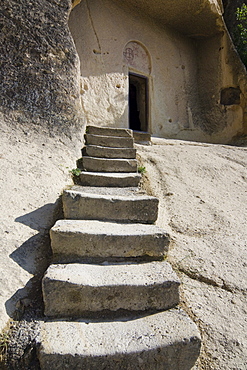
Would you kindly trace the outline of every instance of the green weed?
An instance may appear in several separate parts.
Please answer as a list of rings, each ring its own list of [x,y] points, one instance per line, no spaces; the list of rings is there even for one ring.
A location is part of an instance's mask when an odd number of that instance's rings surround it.
[[[10,341],[9,336],[7,332],[2,332],[4,333],[0,333],[0,363],[4,359],[7,353],[9,341]]]
[[[237,24],[233,35],[234,42],[238,52],[242,60],[246,67],[247,67],[247,6],[244,2],[241,7],[237,8],[236,15]]]
[[[143,174],[147,172],[146,169],[146,167],[144,166],[139,166],[138,169],[138,173]]]
[[[75,169],[73,169],[68,172],[72,174],[72,175],[77,177],[80,176],[81,172],[81,169],[77,168]]]

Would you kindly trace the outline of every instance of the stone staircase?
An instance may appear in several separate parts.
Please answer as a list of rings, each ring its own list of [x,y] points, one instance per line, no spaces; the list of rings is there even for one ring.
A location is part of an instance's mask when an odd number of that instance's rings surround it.
[[[154,224],[158,213],[158,199],[147,195],[137,187],[141,177],[137,172],[136,152],[133,146],[133,138],[131,130],[93,127],[89,125],[85,138],[86,144],[82,151],[83,157],[76,163],[82,170],[76,185],[63,193],[64,220],[58,220],[50,232],[53,255],[53,263],[48,269],[43,279],[43,295],[47,320],[41,324],[40,347],[38,352],[41,369],[56,369],[115,370],[119,369],[166,370],[184,370],[191,369],[199,355],[200,347],[200,335],[197,328],[185,312],[178,308],[179,298],[179,280],[169,264],[164,260],[169,244],[169,235]]]

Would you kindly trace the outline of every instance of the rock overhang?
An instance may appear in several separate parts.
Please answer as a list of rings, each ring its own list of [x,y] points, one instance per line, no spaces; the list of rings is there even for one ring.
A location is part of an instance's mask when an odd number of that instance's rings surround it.
[[[221,0],[154,0],[130,0],[127,2],[123,2],[119,0],[111,0],[115,3],[122,7],[126,7],[131,8],[136,11],[138,15],[141,13],[146,16],[152,18],[163,26],[172,27],[181,33],[193,38],[210,37],[224,30],[224,24],[222,15],[223,13],[223,6]]]

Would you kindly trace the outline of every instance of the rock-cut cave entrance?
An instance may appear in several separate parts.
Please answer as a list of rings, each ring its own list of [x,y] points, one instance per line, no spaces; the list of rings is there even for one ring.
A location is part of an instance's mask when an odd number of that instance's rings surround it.
[[[129,73],[129,128],[136,131],[141,131],[148,132],[148,78],[134,73]]]

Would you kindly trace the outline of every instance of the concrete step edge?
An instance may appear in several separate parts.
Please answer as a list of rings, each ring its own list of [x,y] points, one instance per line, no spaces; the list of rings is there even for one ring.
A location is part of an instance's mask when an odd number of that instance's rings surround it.
[[[133,137],[123,137],[105,136],[99,135],[85,134],[84,137],[86,146],[87,145],[93,145],[106,147],[117,148],[130,148],[132,149],[134,145],[134,141]]]
[[[45,315],[52,317],[83,317],[88,312],[98,312],[106,310],[113,311],[123,310],[132,311],[161,310],[165,310],[175,306],[179,303],[179,289],[180,281],[168,262],[156,262],[136,263],[123,263],[89,264],[78,263],[66,264],[58,264],[50,265],[45,274],[42,282],[44,303],[45,307]]]
[[[170,240],[170,235],[156,225],[140,224],[133,223],[127,224],[94,220],[58,220],[50,231],[51,245],[54,261],[59,262],[74,262],[83,261],[86,259],[106,259],[104,260],[127,258],[141,258],[145,259],[152,258],[161,258],[165,256],[168,251]]]
[[[75,183],[79,185],[98,187],[121,187],[119,188],[126,187],[138,187],[139,183],[141,179],[141,175],[136,172],[100,172],[82,171],[81,174],[74,179]]]
[[[65,190],[62,196],[64,215],[66,219],[90,219],[109,220],[129,222],[152,223],[156,221],[158,214],[158,200],[157,198],[145,195],[127,195],[129,196],[110,194],[101,194],[99,189],[97,193],[93,193],[71,190]],[[110,188],[103,188],[109,191]],[[120,187],[118,191],[122,190]]]
[[[77,161],[77,166],[78,168],[90,171],[109,172],[109,171],[116,172],[137,172],[137,160],[135,159],[118,159],[100,158],[96,157],[84,156]]]
[[[114,148],[101,146],[93,145],[87,145],[82,148],[82,156],[89,156],[103,158],[120,158],[125,159],[123,158],[130,159],[135,159],[136,157],[136,149],[134,148]]]
[[[141,317],[133,316],[129,319],[120,319],[113,321],[105,321],[97,322],[80,320],[75,322],[67,321],[53,321],[41,323],[40,345],[38,349],[38,356],[42,370],[58,370],[66,368],[74,369],[109,370],[123,369],[134,370],[148,370],[152,369],[161,370],[188,370],[192,368],[200,352],[200,334],[196,326],[188,316],[180,309],[172,309],[167,311]]]
[[[116,134],[118,134],[114,137],[132,137],[133,135],[133,134],[132,130],[125,128],[116,128],[112,127],[96,126],[88,125],[86,128],[86,133],[91,134],[98,135],[102,133],[103,133],[107,134],[104,136],[113,136]]]
[[[101,177],[116,178],[123,179],[128,177],[133,178],[137,178],[141,179],[141,174],[137,172],[103,172],[87,171],[83,171],[82,170],[81,175],[86,176],[92,176]],[[132,187],[131,185],[130,187]]]

